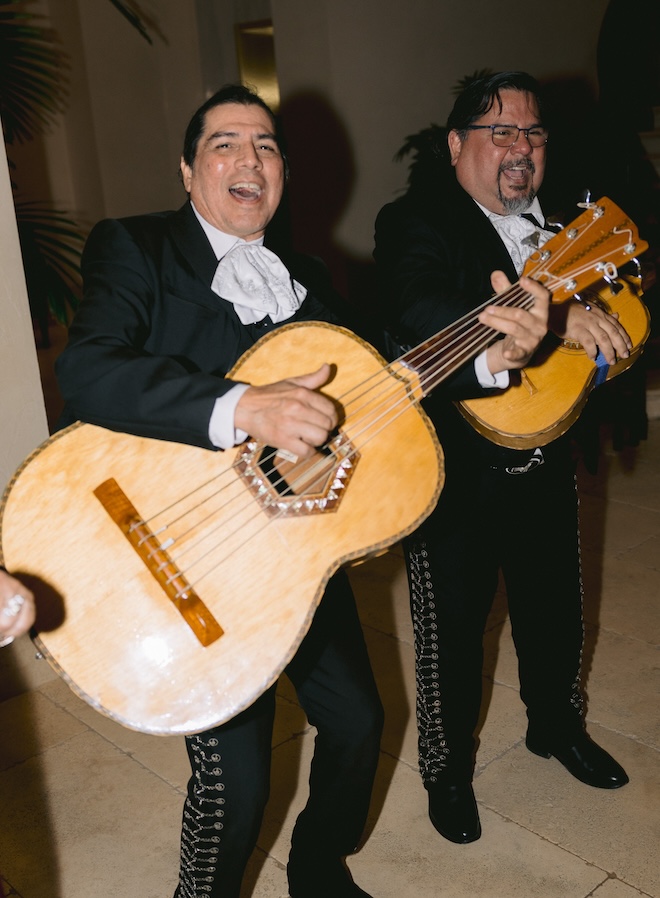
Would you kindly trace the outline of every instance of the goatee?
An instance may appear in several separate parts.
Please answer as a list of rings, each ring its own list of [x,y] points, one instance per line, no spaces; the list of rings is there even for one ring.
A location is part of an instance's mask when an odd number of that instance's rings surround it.
[[[500,190],[499,197],[506,215],[517,215],[526,211],[532,204],[537,194],[532,187],[527,194],[515,197],[504,197]]]
[[[501,182],[500,177],[498,177],[498,190],[500,202],[505,210],[505,214],[512,215],[517,215],[524,212],[530,207],[536,196],[536,192],[531,183],[527,191],[523,193],[522,191],[516,196],[511,197],[502,195]],[[502,164],[499,170],[499,176],[504,171],[508,169],[519,168],[524,166],[528,171],[530,180],[535,172],[535,165],[531,159],[525,157],[506,164]]]

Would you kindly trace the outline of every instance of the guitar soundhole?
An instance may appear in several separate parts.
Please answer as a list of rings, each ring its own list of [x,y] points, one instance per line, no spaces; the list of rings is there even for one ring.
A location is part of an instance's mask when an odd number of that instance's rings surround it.
[[[268,479],[272,487],[280,497],[305,497],[322,495],[326,492],[329,482],[329,478],[334,477],[335,471],[334,456],[327,450],[319,450],[310,459],[300,462],[288,453],[266,446],[260,452],[258,466]]]
[[[320,449],[309,459],[301,460],[282,450],[277,450],[258,441],[248,441],[244,446],[235,464],[241,477],[264,511],[271,516],[295,516],[335,511],[341,502],[359,459],[359,454],[341,431],[327,446]]]

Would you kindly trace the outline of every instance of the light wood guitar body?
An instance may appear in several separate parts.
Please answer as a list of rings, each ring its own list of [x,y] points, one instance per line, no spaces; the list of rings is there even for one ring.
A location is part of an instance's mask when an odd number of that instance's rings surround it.
[[[520,372],[511,372],[511,386],[498,395],[456,403],[463,415],[479,433],[499,445],[523,449],[545,445],[565,433],[578,418],[599,378],[599,367],[586,354],[580,345],[563,342],[549,335],[529,365]],[[642,299],[640,278],[621,278],[622,289],[615,296],[607,285],[598,290],[595,296],[584,290],[584,300],[599,303],[606,312],[619,314],[619,320],[631,338],[633,346],[629,357],[607,367],[606,380],[610,380],[630,367],[641,354],[650,331],[650,318],[648,310]]]
[[[49,439],[26,460],[7,488],[0,509],[2,552],[5,565],[35,587],[38,609],[36,645],[77,694],[101,712],[130,728],[153,734],[195,733],[223,723],[248,706],[276,680],[306,634],[329,577],[343,564],[382,551],[418,526],[434,507],[444,481],[442,452],[431,424],[412,399],[411,385],[387,369],[375,350],[344,329],[324,324],[290,324],[268,335],[237,363],[231,377],[259,385],[316,369],[321,360],[336,366],[336,375],[326,389],[346,410],[336,462],[300,490],[291,476],[293,498],[260,486],[246,445],[223,453],[112,432],[89,424],[76,424]],[[185,584],[174,600],[158,580],[171,573],[175,588]],[[130,521],[133,510],[141,521],[137,530]],[[291,463],[280,459],[278,477]]]

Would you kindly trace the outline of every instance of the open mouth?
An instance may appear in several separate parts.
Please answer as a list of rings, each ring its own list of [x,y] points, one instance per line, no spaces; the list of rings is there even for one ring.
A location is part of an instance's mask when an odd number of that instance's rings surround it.
[[[534,166],[531,160],[525,159],[520,161],[500,166],[499,174],[502,175],[513,185],[522,185],[526,184],[531,176],[534,172]]]
[[[235,197],[243,201],[254,201],[259,200],[263,192],[261,186],[253,182],[240,182],[233,185],[229,188],[229,192]]]

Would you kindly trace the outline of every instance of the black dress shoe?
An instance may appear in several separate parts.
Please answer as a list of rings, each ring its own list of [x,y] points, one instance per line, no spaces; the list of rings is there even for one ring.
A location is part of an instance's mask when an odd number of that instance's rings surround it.
[[[324,858],[315,862],[308,855],[304,861],[289,861],[287,869],[290,898],[373,898],[353,882],[351,875],[342,860],[338,859],[329,860]]]
[[[531,752],[545,758],[555,757],[575,778],[590,786],[606,789],[616,789],[628,783],[629,779],[624,769],[602,748],[590,739],[585,731],[575,737],[570,744],[553,745],[527,733],[526,746]]]
[[[478,840],[481,835],[481,828],[477,806],[472,786],[470,781],[447,783],[439,782],[427,785],[429,796],[429,817],[434,827],[443,837],[452,842],[460,844],[465,844]]]

